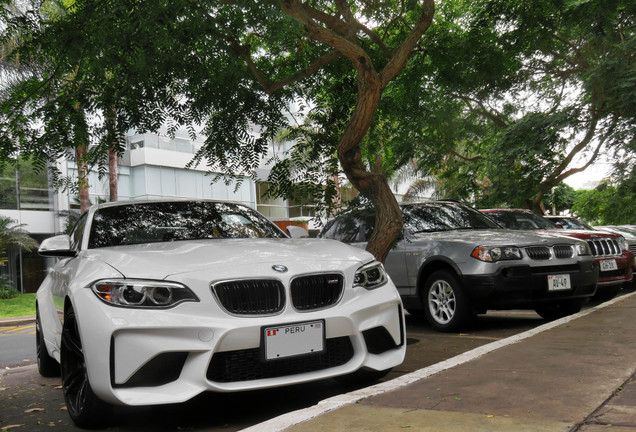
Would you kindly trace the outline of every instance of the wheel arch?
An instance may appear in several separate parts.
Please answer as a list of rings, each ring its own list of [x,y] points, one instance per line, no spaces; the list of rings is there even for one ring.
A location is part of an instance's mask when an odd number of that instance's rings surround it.
[[[440,256],[436,256],[430,258],[424,262],[419,271],[417,281],[418,294],[421,295],[421,289],[424,285],[427,279],[435,272],[441,270],[445,270],[450,272],[460,280],[461,280],[461,272],[456,264],[451,260],[446,257]]]

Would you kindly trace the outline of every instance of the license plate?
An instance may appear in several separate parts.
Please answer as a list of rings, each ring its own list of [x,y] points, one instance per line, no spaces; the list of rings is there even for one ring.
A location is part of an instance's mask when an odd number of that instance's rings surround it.
[[[600,270],[603,271],[608,271],[617,270],[618,268],[616,260],[602,260],[604,261],[600,261]]]
[[[270,360],[279,359],[288,357],[318,353],[324,350],[324,321],[317,321],[278,326],[268,327],[263,329],[263,335],[265,350],[265,359]]]
[[[548,291],[554,291],[567,290],[571,289],[570,275],[566,274],[564,275],[548,275]]]

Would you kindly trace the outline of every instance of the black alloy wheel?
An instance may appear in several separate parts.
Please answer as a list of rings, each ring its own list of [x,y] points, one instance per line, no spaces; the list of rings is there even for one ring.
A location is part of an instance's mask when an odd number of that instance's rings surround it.
[[[62,336],[61,357],[61,372],[63,393],[68,412],[75,424],[80,427],[90,429],[103,427],[112,410],[111,406],[100,400],[94,393],[89,382],[83,349],[76,316],[73,309],[69,307],[65,313]]]

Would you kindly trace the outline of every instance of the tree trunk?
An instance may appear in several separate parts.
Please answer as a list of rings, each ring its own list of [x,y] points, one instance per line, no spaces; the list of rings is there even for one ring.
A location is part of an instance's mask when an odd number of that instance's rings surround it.
[[[88,148],[84,145],[76,148],[76,160],[78,172],[78,185],[80,204],[80,210],[82,214],[87,210],[90,205],[88,175],[88,165],[85,156]]]
[[[368,69],[364,75],[358,77],[358,97],[356,108],[348,125],[340,140],[338,147],[338,157],[344,171],[348,178],[357,190],[371,201],[376,211],[376,225],[366,249],[379,261],[384,262],[395,241],[401,232],[403,220],[401,210],[385,176],[382,172],[368,171],[362,159],[360,144],[370,125],[382,92],[382,87],[376,73]]]
[[[118,156],[116,152],[112,146],[108,151],[109,165],[109,198],[110,202],[114,202],[118,201]]]

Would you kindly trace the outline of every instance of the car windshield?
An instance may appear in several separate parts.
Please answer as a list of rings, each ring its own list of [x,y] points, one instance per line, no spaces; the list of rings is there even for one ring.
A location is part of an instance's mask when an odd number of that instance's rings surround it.
[[[504,227],[508,229],[519,230],[554,229],[558,227],[557,226],[535,213],[523,211],[497,211],[493,212],[487,212],[486,215],[491,218]]]
[[[595,230],[592,227],[584,222],[574,218],[550,218],[550,222],[551,221],[560,225],[561,225],[563,229],[580,230]]]
[[[284,238],[285,236],[277,227],[255,211],[237,204],[212,202],[185,202],[169,202],[141,203],[101,208],[95,212],[90,229],[89,248],[94,248],[181,240],[235,238]]]
[[[500,226],[477,211],[469,207],[457,203],[445,202],[440,203],[432,203],[408,205],[403,207],[404,223],[408,230],[413,233],[456,230],[469,229],[491,229],[501,228]]]

